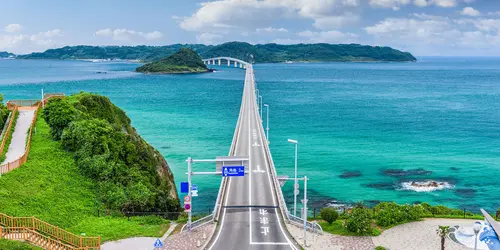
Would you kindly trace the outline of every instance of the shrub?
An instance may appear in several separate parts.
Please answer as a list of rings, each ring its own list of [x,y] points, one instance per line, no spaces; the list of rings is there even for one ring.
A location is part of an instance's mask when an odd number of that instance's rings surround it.
[[[376,213],[375,217],[377,225],[385,227],[396,225],[404,222],[411,221],[415,221],[420,219],[424,213],[424,207],[420,205],[399,205],[394,202],[383,202],[376,205],[374,209],[375,213]]]
[[[373,228],[372,232],[372,236],[379,236],[381,233],[381,231],[377,228]]]
[[[386,250],[386,248],[381,246],[378,246],[374,249],[377,250]]]
[[[320,210],[320,215],[322,219],[328,222],[328,224],[332,224],[334,221],[338,219],[339,215],[337,211],[333,208],[332,207],[328,207]]]
[[[351,214],[347,220],[346,218],[345,225],[346,229],[351,232],[359,234],[366,234],[371,232],[371,227],[372,215],[370,209],[366,208],[361,208],[357,207],[353,209]]]

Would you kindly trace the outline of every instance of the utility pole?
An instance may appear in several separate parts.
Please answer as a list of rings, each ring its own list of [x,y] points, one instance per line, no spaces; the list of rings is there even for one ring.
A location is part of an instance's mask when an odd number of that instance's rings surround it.
[[[304,209],[303,207],[304,216],[303,214],[304,230],[304,247],[307,247],[306,239],[307,225],[307,202],[308,204],[307,195],[307,176],[304,176],[304,198],[303,203]]]
[[[297,178],[297,166],[298,160],[297,162],[298,152],[298,141],[296,140],[288,139],[288,142],[295,144],[295,164],[294,183],[294,212],[293,210],[294,216],[296,216],[297,202],[297,196],[299,192],[299,186]]]
[[[264,104],[264,107],[265,105],[267,111],[266,128],[266,136],[268,143],[269,141],[269,106],[268,104]]]
[[[41,92],[41,96],[42,104],[42,108],[44,108],[44,92],[42,87]]]
[[[188,164],[188,194],[191,198],[192,186],[191,176],[192,174],[192,158],[190,157],[189,156],[187,160]],[[192,205],[191,208],[188,213],[188,225],[189,231],[191,231],[192,215]],[[192,197],[191,199],[191,205],[192,203]]]

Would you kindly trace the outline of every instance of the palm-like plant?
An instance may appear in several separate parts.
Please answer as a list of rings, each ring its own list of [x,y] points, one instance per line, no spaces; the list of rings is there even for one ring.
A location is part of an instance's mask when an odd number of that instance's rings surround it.
[[[439,226],[438,230],[437,228],[437,233],[441,238],[441,250],[445,250],[445,240],[449,230],[449,226]]]

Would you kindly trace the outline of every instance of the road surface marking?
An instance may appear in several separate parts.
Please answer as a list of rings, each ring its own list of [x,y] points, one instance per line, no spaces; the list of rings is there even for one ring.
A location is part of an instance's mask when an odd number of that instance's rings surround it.
[[[257,165],[257,169],[252,171],[255,173],[265,173],[265,171],[260,168],[260,165]]]
[[[260,228],[264,231],[261,231],[261,234],[264,234],[266,237],[269,232],[269,227],[262,227]]]

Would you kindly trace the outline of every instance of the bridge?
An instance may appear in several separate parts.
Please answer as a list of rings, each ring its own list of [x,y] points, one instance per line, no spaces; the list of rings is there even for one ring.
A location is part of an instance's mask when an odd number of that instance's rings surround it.
[[[289,214],[283,195],[262,123],[262,119],[259,114],[256,91],[256,86],[253,67],[250,63],[230,57],[203,58],[204,64],[215,65],[226,65],[246,69],[242,99],[239,115],[230,149],[229,156],[241,159],[248,159],[245,163],[245,177],[222,177],[221,183],[213,214],[191,224],[191,229],[210,222],[218,222],[216,229],[211,239],[206,245],[205,249],[302,249],[287,230],[286,225],[290,223],[303,226],[303,220]],[[311,231],[322,231],[318,224],[307,222],[307,228]]]
[[[242,60],[229,57],[216,57],[214,58],[202,59],[203,62],[208,65],[216,65],[220,66],[222,65],[222,61],[226,61],[228,67],[234,64],[234,67],[237,67],[246,69],[247,66],[251,66],[251,64]]]

